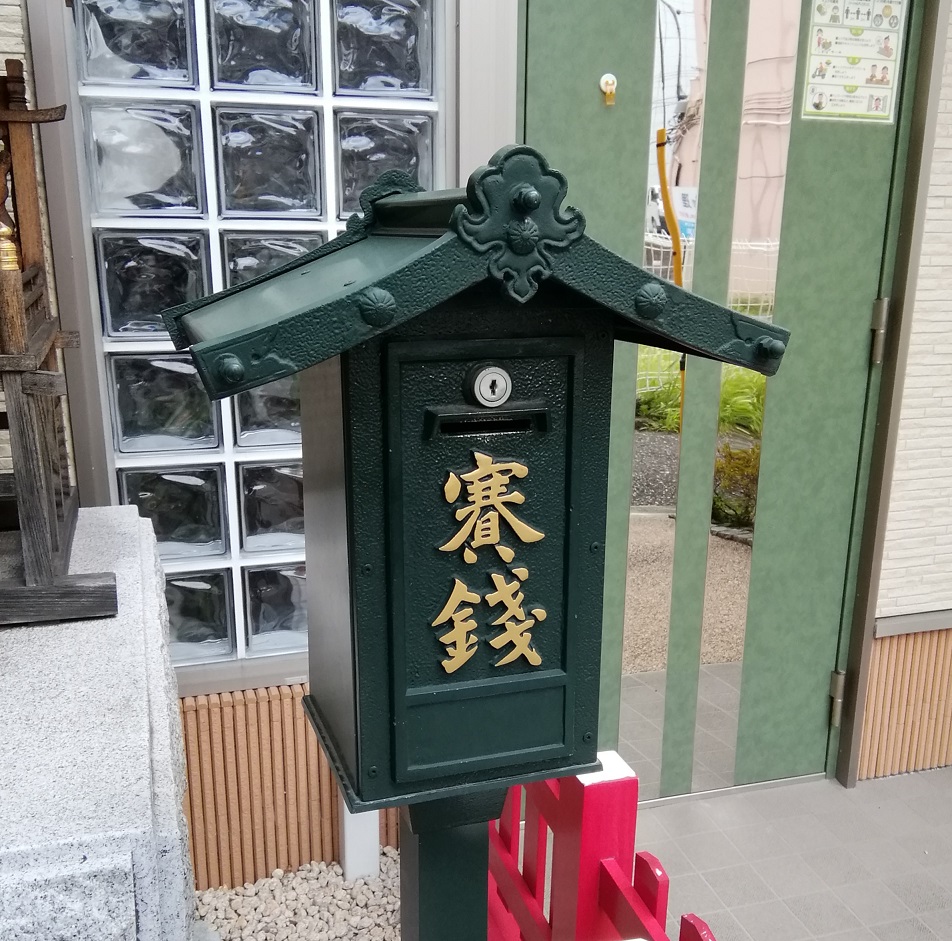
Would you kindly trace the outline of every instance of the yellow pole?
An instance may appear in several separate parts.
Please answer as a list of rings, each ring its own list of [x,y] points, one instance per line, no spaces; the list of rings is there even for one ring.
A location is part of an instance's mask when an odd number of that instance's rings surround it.
[[[665,150],[667,143],[666,129],[662,128],[657,131],[656,141],[658,169],[664,216],[672,244],[673,282],[681,288],[683,285],[682,245],[678,221],[672,203],[668,186]],[[680,381],[680,407],[679,430],[683,421],[685,375],[685,357],[681,355],[679,373]]]
[[[672,242],[673,282],[679,287],[683,285],[682,248],[680,233],[677,219],[671,199],[668,184],[665,150],[667,143],[666,129],[662,128],[657,131],[657,159],[664,216]]]

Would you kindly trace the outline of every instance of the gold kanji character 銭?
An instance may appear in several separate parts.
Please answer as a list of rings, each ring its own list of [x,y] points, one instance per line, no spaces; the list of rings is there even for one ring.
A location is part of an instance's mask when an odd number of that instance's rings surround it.
[[[477,468],[460,476],[451,472],[444,487],[444,495],[447,502],[453,504],[460,497],[465,480],[467,506],[458,509],[454,515],[462,525],[456,534],[439,549],[450,553],[464,546],[463,557],[467,563],[475,563],[477,559],[475,549],[485,545],[492,545],[506,563],[513,561],[515,551],[500,543],[500,516],[523,543],[534,543],[545,536],[521,520],[508,507],[512,504],[521,505],[526,501],[523,494],[509,488],[512,477],[525,478],[529,469],[523,464],[516,462],[496,462],[491,456],[478,452],[473,452]]]
[[[449,600],[432,623],[433,628],[452,621],[453,627],[439,638],[440,642],[446,646],[447,658],[441,661],[443,668],[448,674],[452,674],[466,663],[474,654],[478,646],[478,638],[474,631],[478,624],[471,618],[475,610],[470,605],[478,604],[481,600],[481,595],[470,590],[462,581],[456,578]]]
[[[505,631],[489,641],[493,648],[499,650],[507,644],[513,644],[512,650],[495,663],[496,668],[516,661],[520,657],[524,657],[533,666],[539,666],[542,661],[541,655],[531,645],[532,637],[530,630],[539,622],[544,621],[547,615],[546,611],[539,606],[530,610],[530,617],[526,617],[524,609],[525,596],[521,589],[522,583],[528,576],[528,570],[524,568],[517,568],[512,570],[517,579],[510,582],[502,575],[492,573],[491,577],[496,590],[486,595],[485,599],[490,606],[502,605],[504,609],[503,613],[493,621],[493,625],[504,625]]]

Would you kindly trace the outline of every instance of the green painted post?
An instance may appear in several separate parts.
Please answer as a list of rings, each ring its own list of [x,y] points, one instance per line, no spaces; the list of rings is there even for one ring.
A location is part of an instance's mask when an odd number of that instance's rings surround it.
[[[799,118],[809,49],[800,47],[789,152],[776,300],[776,318],[791,329],[795,339],[781,375],[771,382],[767,397],[749,599],[735,778],[737,784],[821,772],[826,768],[830,713],[829,672],[836,666],[840,624],[847,620],[852,600],[843,598],[855,579],[849,544],[861,535],[853,525],[856,494],[865,488],[869,464],[863,453],[863,434],[873,416],[868,412],[870,319],[874,300],[889,282],[880,280],[889,268],[893,232],[886,230],[891,210],[895,216],[905,138],[900,125]],[[915,3],[911,9],[908,49],[916,49],[921,20]],[[915,55],[905,61],[902,95],[913,93]],[[812,7],[803,6],[800,35],[805,36]],[[856,166],[863,166],[862,187],[856,187]]]
[[[606,550],[605,567],[598,739],[600,750],[612,750],[618,747],[621,700],[621,669],[623,654],[632,476],[632,456],[636,398],[638,346],[615,342],[614,357],[608,485],[608,510],[605,542]]]
[[[488,929],[487,906],[489,861],[488,822],[500,816],[507,791],[491,792],[462,798],[436,800],[401,808],[401,935],[404,941],[434,941],[451,938],[455,941],[485,941]]]
[[[540,149],[572,180],[571,202],[585,208],[588,231],[614,251],[640,265],[642,258],[648,158],[654,159],[650,123],[657,10],[656,0],[633,4],[628,0],[605,0],[594,17],[587,4],[548,0],[522,0],[525,14],[525,67],[522,82],[525,98],[520,100],[526,142]],[[603,621],[599,732],[600,749],[617,747],[624,623],[637,360],[637,346],[616,343],[611,428],[608,518],[605,540],[606,568]],[[618,79],[616,105],[607,108],[598,85],[601,75],[611,71]]]
[[[661,796],[690,792],[692,785],[694,740],[703,614],[717,430],[721,365],[689,357],[685,379],[685,403],[681,442],[664,719],[661,784]],[[697,230],[692,291],[721,303],[727,300],[730,267],[737,166],[746,64],[749,0],[738,0],[731,4],[713,4],[708,48]]]

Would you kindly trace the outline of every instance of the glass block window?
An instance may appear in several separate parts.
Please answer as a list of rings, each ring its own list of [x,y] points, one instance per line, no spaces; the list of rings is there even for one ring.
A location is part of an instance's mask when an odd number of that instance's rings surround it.
[[[170,645],[173,661],[190,663],[229,658],[235,654],[235,628],[232,606],[231,573],[225,570],[168,576],[166,583],[166,598],[170,620]]]
[[[286,567],[250,568],[245,570],[247,609],[247,646],[254,652],[282,652],[306,649],[307,622],[305,584],[305,565]]]
[[[443,184],[443,155],[436,146],[440,116],[437,28],[444,9],[430,0],[160,0],[75,0],[79,87],[92,249],[90,267],[96,274],[104,352],[103,373],[115,467],[116,497],[153,521],[166,574],[173,658],[182,664],[294,652],[305,648],[303,496],[299,378],[286,378],[218,403],[208,400],[189,356],[174,351],[163,325],[161,311],[267,274],[340,234],[364,187],[386,169],[402,168],[426,187]]]

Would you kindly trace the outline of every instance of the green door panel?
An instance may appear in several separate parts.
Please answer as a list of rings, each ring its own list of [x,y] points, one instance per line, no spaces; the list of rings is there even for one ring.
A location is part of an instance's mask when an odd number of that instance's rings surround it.
[[[830,705],[828,676],[835,665],[844,594],[849,579],[849,558],[855,493],[868,466],[860,457],[867,389],[871,308],[879,292],[896,153],[906,145],[896,126],[797,117],[805,79],[807,50],[800,48],[789,154],[775,312],[777,320],[792,330],[792,342],[782,370],[768,385],[746,636],[735,778],[736,784],[820,772],[825,769]],[[903,87],[911,90],[916,57],[906,56]],[[919,19],[914,8],[908,25],[914,47]],[[805,4],[800,32],[803,37],[810,10]]]

